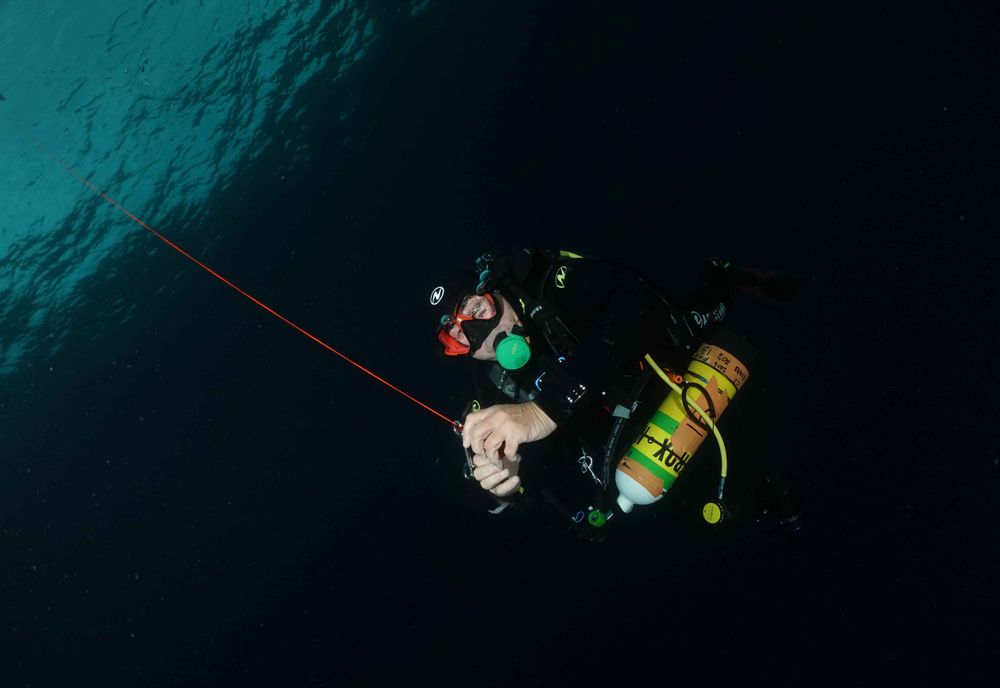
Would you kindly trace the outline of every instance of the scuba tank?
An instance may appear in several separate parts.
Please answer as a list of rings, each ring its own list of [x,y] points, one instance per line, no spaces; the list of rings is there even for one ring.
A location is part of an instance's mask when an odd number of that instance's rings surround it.
[[[647,505],[658,501],[685,469],[708,434],[714,430],[715,423],[749,378],[749,370],[757,351],[747,340],[724,328],[719,328],[707,337],[693,355],[682,378],[676,376],[670,392],[646,424],[645,429],[618,463],[615,480],[619,493],[617,503],[624,513],[629,513],[635,505]],[[727,470],[724,447],[720,442],[723,466],[716,500],[705,505],[703,516],[708,523],[717,524],[726,513],[721,499]],[[655,367],[655,363],[647,356],[647,361]]]

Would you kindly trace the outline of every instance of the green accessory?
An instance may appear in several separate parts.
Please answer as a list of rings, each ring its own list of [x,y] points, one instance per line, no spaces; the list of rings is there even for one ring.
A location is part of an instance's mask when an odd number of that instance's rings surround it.
[[[511,333],[499,336],[494,347],[498,362],[505,370],[517,370],[523,367],[531,358],[531,347],[521,332],[522,328],[516,326]]]
[[[604,526],[607,520],[605,515],[602,511],[595,509],[588,514],[588,521],[590,525],[599,528]]]

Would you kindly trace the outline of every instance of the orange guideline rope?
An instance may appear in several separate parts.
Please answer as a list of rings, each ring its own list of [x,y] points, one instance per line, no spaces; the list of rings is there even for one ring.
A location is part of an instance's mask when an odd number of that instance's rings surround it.
[[[45,155],[59,164],[62,168],[136,223],[201,268],[268,312],[357,368],[443,420],[453,427],[460,428],[461,424],[456,422],[392,384],[326,343],[257,299],[191,255],[144,222],[121,204],[87,179],[79,174],[70,166],[49,150],[28,132],[8,118],[13,125]]]

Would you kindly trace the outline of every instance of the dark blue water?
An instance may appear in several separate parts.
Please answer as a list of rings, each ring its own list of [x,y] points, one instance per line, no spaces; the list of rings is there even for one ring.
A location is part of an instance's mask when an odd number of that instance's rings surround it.
[[[738,297],[731,322],[762,348],[761,364],[725,421],[734,499],[746,498],[764,473],[782,471],[805,517],[796,537],[752,526],[749,517],[718,533],[698,522],[698,504],[714,485],[715,451],[707,452],[665,502],[615,521],[604,544],[579,543],[550,521],[494,518],[471,498],[458,470],[461,454],[447,426],[290,329],[148,236],[142,252],[123,252],[114,280],[96,276],[79,287],[89,298],[58,333],[63,345],[53,356],[28,356],[1,386],[0,577],[4,664],[11,685],[64,685],[69,681],[129,685],[386,685],[431,680],[444,685],[565,685],[595,681],[737,680],[786,685],[983,678],[997,604],[992,585],[1000,552],[990,506],[998,486],[990,330],[998,210],[996,13],[985,4],[887,9],[732,3],[651,8],[645,4],[441,3],[415,17],[383,22],[365,57],[346,77],[305,82],[301,117],[265,123],[270,143],[246,158],[226,186],[212,189],[191,226],[181,212],[154,221],[167,234],[176,225],[199,258],[296,322],[448,414],[458,414],[468,395],[469,369],[437,357],[422,303],[429,279],[443,267],[468,262],[485,248],[558,247],[635,262],[677,294],[689,290],[703,258],[719,254],[808,276],[802,297],[783,310]],[[287,138],[309,141],[309,164],[292,164]],[[129,318],[107,317],[121,294],[136,305]]]

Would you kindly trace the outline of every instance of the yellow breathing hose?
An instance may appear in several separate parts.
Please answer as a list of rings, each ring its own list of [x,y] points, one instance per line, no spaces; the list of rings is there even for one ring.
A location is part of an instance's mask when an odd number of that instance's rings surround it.
[[[727,478],[728,466],[726,447],[720,432],[715,424],[714,419],[710,418],[707,411],[698,407],[702,418],[711,428],[719,446],[721,462],[721,471],[720,475],[723,481]],[[649,354],[645,354],[644,358],[663,381],[683,399],[684,391],[673,381],[666,374],[656,363]],[[721,484],[720,486],[720,499],[721,497]]]

